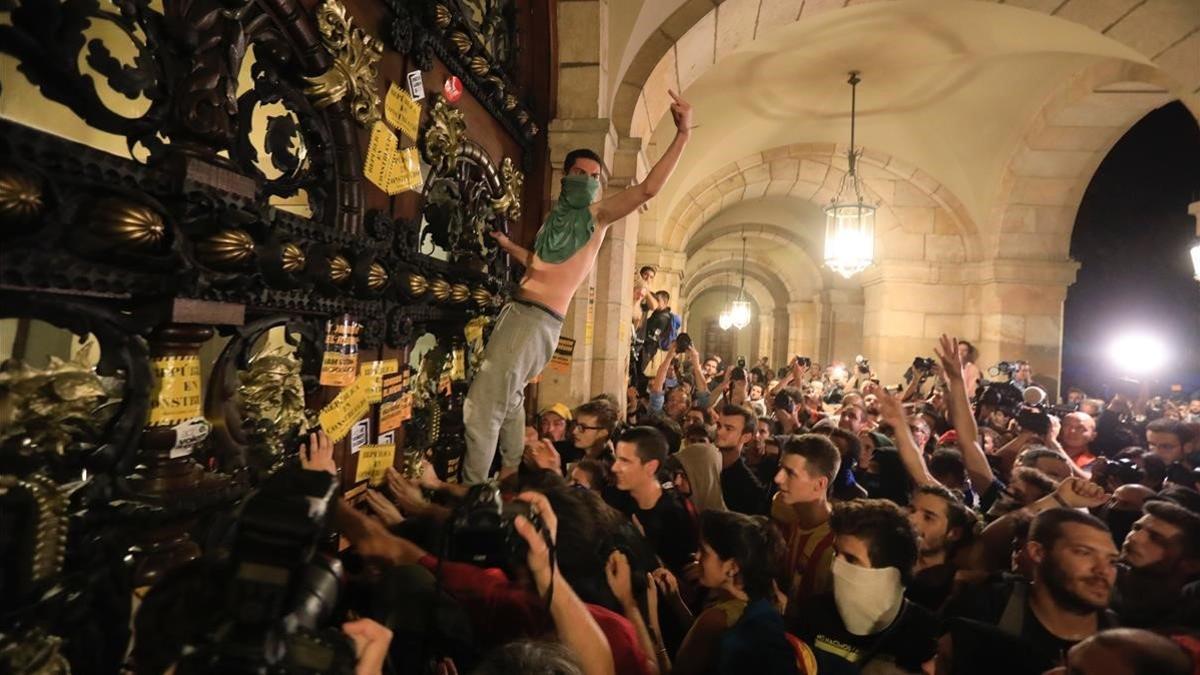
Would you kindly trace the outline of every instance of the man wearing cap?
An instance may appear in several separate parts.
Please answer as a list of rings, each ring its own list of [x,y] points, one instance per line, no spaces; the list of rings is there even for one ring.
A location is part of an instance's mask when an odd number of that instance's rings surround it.
[[[564,440],[567,434],[567,425],[572,419],[571,410],[564,404],[559,401],[539,412],[539,436],[557,443]]]
[[[561,194],[535,238],[533,251],[523,248],[498,230],[488,233],[513,261],[524,266],[526,272],[512,298],[499,314],[463,406],[466,450],[462,465],[462,481],[469,485],[487,480],[498,444],[502,455],[502,475],[517,470],[524,452],[523,389],[547,365],[557,345],[565,316],[576,290],[590,274],[609,226],[637,210],[659,192],[670,177],[690,137],[692,110],[689,104],[670,91],[673,101],[670,107],[677,129],[675,137],[643,181],[611,196],[600,197],[601,157],[590,149],[571,150],[564,162]]]

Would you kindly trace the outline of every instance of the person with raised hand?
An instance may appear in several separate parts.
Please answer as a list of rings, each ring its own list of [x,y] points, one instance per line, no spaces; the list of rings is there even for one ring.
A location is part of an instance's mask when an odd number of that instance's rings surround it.
[[[499,247],[527,269],[518,288],[497,319],[463,406],[467,450],[463,460],[463,482],[474,485],[487,479],[498,444],[502,455],[502,476],[517,470],[524,447],[523,391],[526,384],[541,372],[553,355],[571,299],[592,270],[609,226],[637,210],[661,190],[677,165],[692,131],[692,107],[674,92],[669,92],[672,99],[670,109],[677,128],[675,137],[642,181],[610,196],[601,197],[602,158],[592,150],[579,149],[568,152],[563,165],[562,190],[544,225],[538,230],[532,252],[497,231],[490,234]]]

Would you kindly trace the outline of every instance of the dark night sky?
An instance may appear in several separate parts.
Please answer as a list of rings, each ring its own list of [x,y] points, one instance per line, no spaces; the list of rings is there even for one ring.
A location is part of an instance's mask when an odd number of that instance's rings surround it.
[[[1170,384],[1183,383],[1185,393],[1200,387],[1200,283],[1194,280],[1188,251],[1195,237],[1195,220],[1186,212],[1189,202],[1200,199],[1200,127],[1182,103],[1175,102],[1147,114],[1120,139],[1100,165],[1082,200],[1071,241],[1071,256],[1083,265],[1066,297],[1064,323],[1063,384],[1078,384],[1091,394],[1104,394],[1103,387],[1118,375],[1107,353],[1108,344],[1120,329],[1131,326],[1159,335],[1171,347],[1172,357],[1167,371],[1158,379],[1155,390],[1162,394]]]

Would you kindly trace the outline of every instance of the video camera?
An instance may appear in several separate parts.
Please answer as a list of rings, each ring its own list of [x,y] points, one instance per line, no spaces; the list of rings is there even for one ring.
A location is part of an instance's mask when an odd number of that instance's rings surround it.
[[[989,368],[988,373],[991,376],[995,377],[1003,375],[1011,378],[1019,369],[1019,364],[1015,362],[1000,361],[995,365]]]
[[[327,525],[337,490],[336,476],[289,466],[266,479],[258,490],[244,501],[237,518],[231,556],[217,573],[226,580],[224,609],[201,640],[185,646],[176,671],[182,675],[197,673],[287,673],[353,673],[356,665],[355,649],[349,639],[329,621],[338,602],[343,576],[340,561],[317,552],[329,531]]]
[[[519,515],[528,519],[550,544],[549,533],[540,517],[533,513],[528,502],[516,500],[504,503],[497,482],[484,482],[471,487],[464,501],[451,519],[448,537],[448,559],[484,567],[495,567],[511,572],[516,566],[523,564],[528,552],[528,543],[515,528],[514,519]]]
[[[933,373],[935,369],[936,363],[933,358],[925,357],[915,357],[912,364],[912,368],[914,372],[927,376]]]
[[[677,335],[675,342],[677,354],[683,354],[689,352],[693,345],[691,337],[686,332],[682,332]]]

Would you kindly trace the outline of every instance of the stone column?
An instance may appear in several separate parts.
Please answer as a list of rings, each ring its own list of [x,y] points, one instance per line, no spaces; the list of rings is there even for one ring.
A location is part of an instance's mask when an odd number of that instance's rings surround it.
[[[788,349],[784,359],[789,359],[797,355],[820,360],[817,352],[818,344],[815,339],[816,335],[815,328],[818,324],[817,317],[818,307],[814,302],[789,302],[787,306],[788,330]]]
[[[773,313],[773,333],[774,342],[771,353],[771,363],[777,367],[786,364],[794,355],[789,351],[791,347],[790,340],[792,334],[789,328],[789,310],[785,307],[777,307]]]
[[[624,405],[629,359],[632,310],[633,277],[636,272],[635,257],[639,223],[639,211],[635,212],[612,224],[599,254],[596,267],[595,319],[593,332],[591,394],[612,393]],[[640,140],[627,138],[620,141],[613,163],[613,176],[609,181],[606,191],[613,192],[635,186],[645,172]]]
[[[828,343],[822,345],[822,362],[827,364],[835,360],[851,363],[855,356],[862,353],[863,343],[863,321],[864,309],[862,295],[859,291],[848,289],[829,289],[823,292],[824,300],[823,306],[824,312],[823,325]]]
[[[606,169],[611,169],[616,148],[616,135],[609,120],[605,118],[607,99],[608,0],[581,0],[561,4],[556,12],[559,42],[558,60],[560,64],[557,93],[557,117],[549,124],[548,139],[552,169],[551,198],[557,198],[566,154],[575,148],[591,148],[602,158]],[[548,366],[542,373],[537,395],[539,408],[559,401],[572,406],[589,398],[591,390],[592,361],[595,338],[596,274],[594,270],[574,294],[564,322],[562,337],[575,340],[569,372],[561,373]],[[604,183],[610,174],[606,171]]]
[[[773,350],[775,317],[773,308],[761,310],[757,318],[759,326],[759,339],[757,349],[753,357],[754,361],[756,362],[763,357],[773,360]]]
[[[980,332],[978,344],[982,369],[999,360],[1023,359],[1030,362],[1037,383],[1045,388],[1052,400],[1057,400],[1061,383],[1063,310],[1066,292],[1075,279],[1079,264],[1072,261],[1061,262],[996,260],[980,268],[980,280],[976,287],[968,291],[968,311],[980,313]]]

